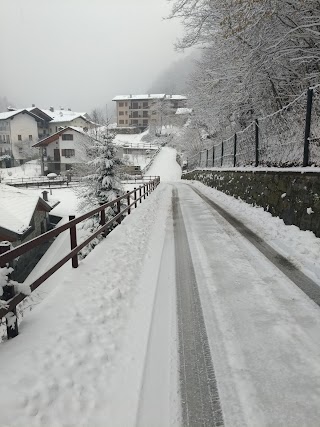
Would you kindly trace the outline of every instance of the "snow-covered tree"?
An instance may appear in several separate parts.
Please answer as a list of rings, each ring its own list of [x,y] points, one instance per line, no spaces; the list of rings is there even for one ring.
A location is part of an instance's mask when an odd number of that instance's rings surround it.
[[[119,168],[122,164],[122,160],[116,156],[116,147],[113,143],[114,135],[108,131],[108,134],[100,135],[99,140],[89,135],[86,140],[85,147],[82,148],[82,152],[85,153],[86,159],[78,167],[76,171],[82,175],[81,185],[75,190],[79,199],[79,211],[85,212],[111,201],[117,197],[124,194],[119,174]],[[100,219],[100,215],[96,215],[83,223],[84,237],[88,236],[99,227]],[[102,239],[101,235],[91,242],[89,248],[83,250],[80,255],[85,256]],[[106,222],[116,215],[116,206],[106,208]],[[115,226],[111,226],[110,230]]]

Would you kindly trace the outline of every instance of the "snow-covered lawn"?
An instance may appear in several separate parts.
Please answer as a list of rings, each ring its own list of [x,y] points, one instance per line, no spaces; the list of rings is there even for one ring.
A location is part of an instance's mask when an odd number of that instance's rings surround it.
[[[33,177],[37,177],[41,175],[41,167],[38,160],[32,160],[20,166],[9,168],[4,168],[0,169],[0,176],[1,180],[7,180],[20,178]]]

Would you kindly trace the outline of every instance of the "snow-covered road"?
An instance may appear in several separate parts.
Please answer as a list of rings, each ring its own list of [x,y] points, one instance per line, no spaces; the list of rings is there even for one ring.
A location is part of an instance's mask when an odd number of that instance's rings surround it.
[[[18,338],[0,345],[0,426],[16,427],[29,426],[163,427],[168,426],[237,426],[262,427],[266,426],[315,427],[319,425],[320,413],[320,308],[312,299],[318,300],[320,276],[317,262],[320,252],[319,240],[310,233],[287,227],[266,213],[199,184],[180,182],[181,170],[175,162],[175,150],[163,147],[150,172],[162,175],[162,183],[154,193],[81,262],[78,271],[68,267],[48,280],[59,283],[46,299],[25,318]],[[254,230],[258,241],[274,255],[275,249],[283,256],[290,255],[289,272],[282,268],[283,258],[275,256],[266,257],[258,246],[252,243],[244,231],[248,227]],[[302,268],[312,292],[307,295],[294,276],[297,268]],[[247,226],[236,229],[214,203],[238,218]]]

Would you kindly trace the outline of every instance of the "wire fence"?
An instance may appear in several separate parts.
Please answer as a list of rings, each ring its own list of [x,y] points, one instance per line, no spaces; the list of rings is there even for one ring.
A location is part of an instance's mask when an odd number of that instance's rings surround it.
[[[284,167],[301,166],[320,166],[320,85],[309,89],[283,108],[275,113],[257,119],[244,129],[236,133],[226,140],[218,141],[211,147],[201,151],[188,159],[187,169],[218,167],[228,168],[246,166]]]

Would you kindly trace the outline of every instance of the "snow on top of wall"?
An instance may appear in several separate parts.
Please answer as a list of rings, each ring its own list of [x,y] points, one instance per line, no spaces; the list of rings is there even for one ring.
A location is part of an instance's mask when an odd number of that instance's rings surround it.
[[[181,115],[190,114],[192,113],[192,109],[190,108],[178,108],[176,112],[176,115]]]
[[[183,95],[166,95],[167,100],[168,99],[179,100],[187,100],[187,97]]]
[[[0,184],[0,227],[10,230],[17,233],[21,233],[28,229],[31,220],[38,202],[39,196],[20,189],[9,186],[4,184]]]

